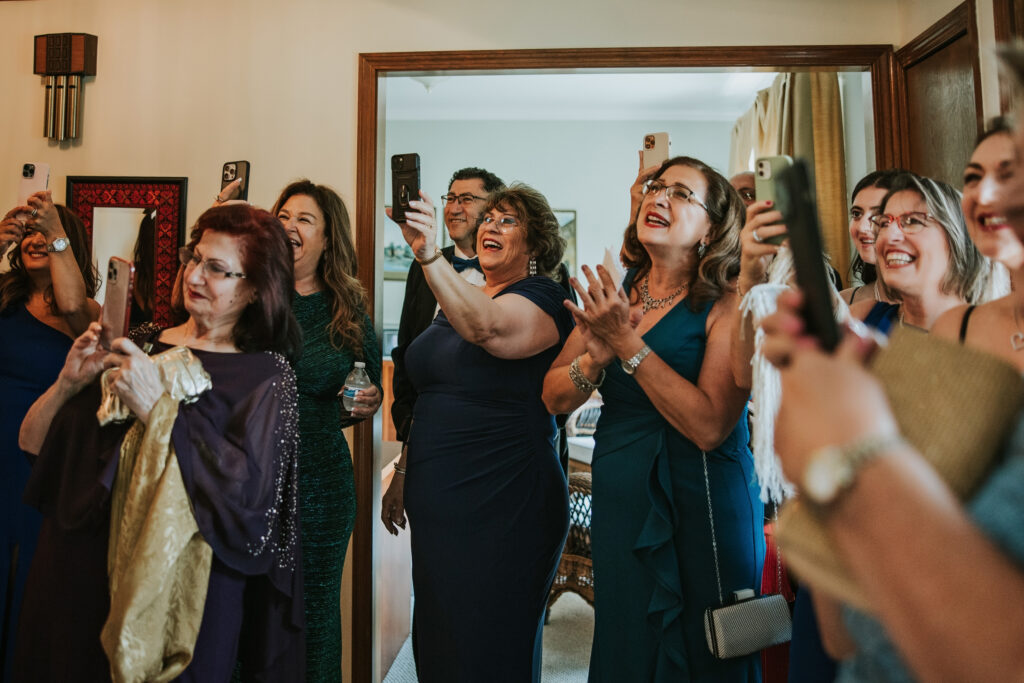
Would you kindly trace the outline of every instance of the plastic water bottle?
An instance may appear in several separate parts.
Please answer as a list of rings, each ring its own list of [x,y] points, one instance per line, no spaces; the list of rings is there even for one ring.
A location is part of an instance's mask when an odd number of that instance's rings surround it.
[[[348,374],[341,392],[342,400],[345,410],[351,412],[356,403],[355,399],[356,395],[360,390],[370,388],[372,384],[365,370],[365,363],[361,362],[355,362],[352,371]]]

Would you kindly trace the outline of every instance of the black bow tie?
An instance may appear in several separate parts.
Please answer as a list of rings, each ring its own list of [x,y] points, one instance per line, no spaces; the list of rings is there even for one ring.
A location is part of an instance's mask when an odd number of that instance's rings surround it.
[[[452,264],[456,271],[460,273],[468,268],[474,268],[480,272],[483,273],[481,266],[480,266],[478,258],[466,259],[457,256],[453,256]]]

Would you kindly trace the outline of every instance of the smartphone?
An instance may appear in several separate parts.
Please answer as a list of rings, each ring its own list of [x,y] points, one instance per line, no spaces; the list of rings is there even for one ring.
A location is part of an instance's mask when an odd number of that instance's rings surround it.
[[[32,162],[28,163],[24,163],[22,167],[18,198],[18,206],[26,205],[28,197],[40,191],[45,191],[48,187],[50,168],[48,164],[37,162]]]
[[[659,133],[652,133],[644,135],[642,152],[643,156],[643,161],[642,163],[644,168],[664,163],[670,156],[670,150],[671,142],[668,132],[661,132]]]
[[[221,191],[227,186],[227,185],[240,178],[242,182],[238,189],[238,194],[230,198],[235,199],[247,200],[248,196],[250,169],[250,164],[248,161],[240,160],[223,163],[222,172]]]
[[[758,158],[755,163],[755,193],[757,201],[772,200],[778,207],[778,200],[776,186],[776,179],[783,170],[791,167],[794,162],[791,156],[782,155]],[[764,240],[767,243],[779,245],[788,237],[784,233]]]
[[[128,332],[134,280],[135,268],[133,263],[119,257],[114,257],[109,258],[103,305],[101,315],[101,324],[102,328],[100,342],[103,347],[109,349],[115,339],[126,336]]]
[[[833,350],[839,342],[839,332],[832,306],[831,288],[824,261],[824,251],[813,179],[810,168],[805,160],[799,159],[779,172],[775,179],[776,200],[789,232],[789,246],[792,252],[798,285],[804,294],[803,316],[808,333],[816,337],[827,352]]]
[[[403,222],[411,200],[419,200],[420,180],[420,159],[418,154],[414,153],[400,154],[391,156],[392,182],[392,219],[398,222]]]

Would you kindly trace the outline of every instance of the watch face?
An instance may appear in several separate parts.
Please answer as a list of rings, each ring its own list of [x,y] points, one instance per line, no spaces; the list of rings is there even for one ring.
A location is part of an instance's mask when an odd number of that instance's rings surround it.
[[[60,237],[55,239],[52,243],[47,246],[47,250],[51,252],[61,252],[67,249],[69,242],[67,238]]]
[[[808,465],[804,474],[804,491],[813,502],[820,504],[825,504],[831,502],[839,491],[842,479],[843,461],[841,453],[835,449],[827,449],[819,453]]]

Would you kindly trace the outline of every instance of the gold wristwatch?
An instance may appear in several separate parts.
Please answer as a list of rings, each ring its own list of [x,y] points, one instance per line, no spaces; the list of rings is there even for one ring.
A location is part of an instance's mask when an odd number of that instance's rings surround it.
[[[801,489],[811,503],[820,507],[826,507],[838,500],[841,495],[853,485],[861,469],[881,454],[907,444],[901,435],[892,433],[883,435],[871,435],[840,446],[826,446],[816,451],[811,457],[802,476]]]

